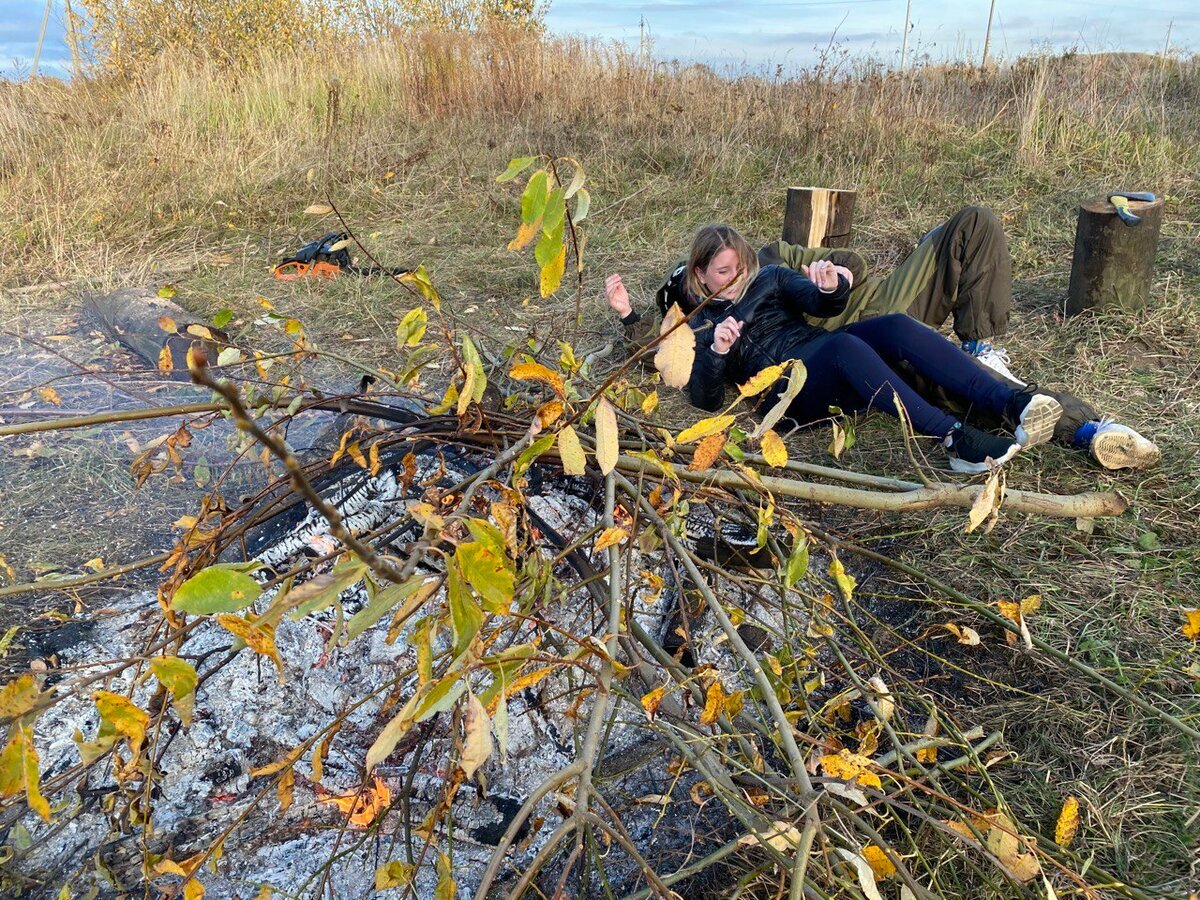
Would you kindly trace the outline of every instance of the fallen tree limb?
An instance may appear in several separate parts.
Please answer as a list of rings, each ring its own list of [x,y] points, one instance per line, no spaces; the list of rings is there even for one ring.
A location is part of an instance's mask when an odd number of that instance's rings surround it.
[[[10,585],[0,589],[0,599],[40,591],[52,591],[80,587],[116,578],[134,571],[164,562],[171,556],[170,552],[163,552],[153,556],[105,569],[99,572],[75,577],[37,581],[28,583]]]
[[[833,485],[819,484],[770,476],[760,476],[763,487],[774,495],[873,510],[897,512],[946,507],[971,508],[984,486],[980,485],[950,485],[938,487],[916,487],[896,493],[885,493]],[[1055,495],[1016,490],[1005,491],[1003,507],[1011,511],[1070,518],[1095,518],[1121,515],[1128,507],[1128,500],[1119,493],[1090,493],[1071,495]],[[638,458],[623,455],[618,457],[617,466],[621,471],[648,474],[662,474],[663,466],[681,480],[731,490],[745,489],[749,483],[745,476],[735,471],[723,470],[692,471],[667,463],[659,464]]]

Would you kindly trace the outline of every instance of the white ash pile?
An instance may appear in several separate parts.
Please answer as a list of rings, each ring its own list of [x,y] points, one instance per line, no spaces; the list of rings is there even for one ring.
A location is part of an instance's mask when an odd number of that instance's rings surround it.
[[[641,856],[672,872],[736,826],[726,811],[697,793],[700,777],[652,724],[667,679],[628,632],[633,626],[695,673],[700,701],[715,682],[724,701],[753,688],[720,630],[683,584],[682,569],[625,514],[606,529],[599,486],[531,465],[521,493],[489,477],[469,489],[489,460],[480,454],[426,444],[394,445],[374,476],[358,469],[323,486],[347,529],[393,560],[402,559],[433,530],[446,542],[412,570],[407,596],[421,603],[382,603],[383,589],[359,563],[351,576],[326,519],[306,504],[294,504],[232,542],[221,557],[227,565],[242,552],[260,564],[253,577],[267,588],[241,618],[265,617],[282,596],[334,585],[319,609],[274,620],[272,653],[240,640],[214,616],[198,617],[177,644],[161,647],[169,629],[156,597],[141,592],[122,601],[59,656],[63,667],[84,666],[43,689],[81,687],[37,720],[36,747],[53,810],[50,824],[30,813],[7,820],[20,836],[10,867],[25,896],[112,896],[141,891],[144,881],[165,892],[199,882],[210,897],[252,897],[266,886],[284,895],[363,897],[392,882],[394,896],[432,897],[449,876],[462,896],[471,896],[521,808],[541,784],[579,760],[597,696],[597,671],[610,660],[617,672],[606,704],[593,781]],[[114,753],[81,770],[81,749],[105,736],[94,691],[106,691],[153,715],[167,699],[146,659],[119,668],[110,661],[165,654],[187,662],[199,675],[186,727],[177,701],[138,745],[118,733]],[[569,783],[548,791],[514,831],[493,891],[510,889],[575,807]],[[690,544],[729,554],[755,550],[755,525],[715,520],[711,507],[659,494],[654,501]],[[735,582],[715,579],[724,603],[745,613],[742,629],[756,645],[805,624],[800,612],[786,624],[778,610]],[[620,852],[607,854],[606,886],[571,876],[567,893],[598,894],[644,887],[640,863]],[[595,546],[621,546],[621,653],[608,654],[608,552]],[[500,570],[457,582],[452,553],[490,540]],[[663,707],[708,733],[712,711],[679,693]],[[466,495],[465,528],[448,513]],[[368,775],[363,764],[373,747],[384,754]],[[508,578],[508,603],[488,590]],[[120,670],[83,688],[82,681],[108,668]],[[394,740],[380,735],[408,713]],[[466,721],[477,710],[484,714],[484,731]],[[553,888],[562,864],[540,876]],[[601,853],[618,843],[606,833]]]

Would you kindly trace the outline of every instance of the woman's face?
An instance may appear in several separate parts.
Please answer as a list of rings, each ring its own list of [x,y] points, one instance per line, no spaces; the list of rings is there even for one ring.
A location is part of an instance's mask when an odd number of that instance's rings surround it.
[[[715,296],[720,299],[737,300],[740,293],[740,284],[742,279],[738,277],[739,261],[737,252],[730,246],[719,251],[704,268],[697,267],[696,274],[700,283],[709,292],[716,291]]]

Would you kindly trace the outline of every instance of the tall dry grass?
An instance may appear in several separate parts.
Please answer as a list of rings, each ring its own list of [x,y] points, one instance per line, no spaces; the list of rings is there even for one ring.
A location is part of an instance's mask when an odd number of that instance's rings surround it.
[[[722,77],[702,66],[660,65],[618,46],[494,28],[478,34],[426,31],[399,41],[376,41],[264,55],[242,72],[197,59],[161,58],[135,77],[31,81],[0,84],[0,204],[9,253],[0,263],[6,283],[123,267],[155,247],[176,250],[222,242],[230,234],[224,211],[272,222],[294,221],[297,196],[326,191],[373,212],[381,175],[404,164],[413,147],[427,139],[424,156],[459,160],[470,147],[472,164],[496,166],[533,148],[579,156],[603,187],[601,202],[623,198],[622,186],[656,173],[671,181],[681,210],[689,204],[689,185],[725,186],[727,212],[708,212],[750,224],[777,206],[782,183],[803,181],[858,187],[862,209],[893,218],[940,212],[970,198],[971,187],[1012,196],[1014,211],[1104,184],[1151,184],[1182,204],[1194,203],[1200,123],[1191,111],[1200,97],[1200,69],[1193,63],[1122,56],[1037,58],[982,75],[964,66],[928,65],[899,75],[869,67],[832,75],[824,68],[786,78]]]

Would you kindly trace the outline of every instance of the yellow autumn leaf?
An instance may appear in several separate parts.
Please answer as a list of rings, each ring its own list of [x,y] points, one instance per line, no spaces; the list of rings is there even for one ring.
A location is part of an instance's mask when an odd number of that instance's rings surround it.
[[[857,583],[855,577],[845,572],[844,566],[836,556],[832,556],[829,568],[829,573],[842,590],[846,598],[851,598]]]
[[[755,374],[744,384],[738,387],[741,398],[756,396],[771,387],[782,375],[787,364],[778,364],[769,366]]]
[[[171,317],[163,315],[157,318],[157,326],[163,331],[169,334],[175,334],[179,331],[176,323]]]
[[[660,335],[667,335],[655,349],[654,366],[661,375],[665,384],[675,388],[684,388],[689,382],[695,358],[695,334],[689,325],[682,323],[685,317],[677,302],[667,311],[660,328]]]
[[[882,783],[878,774],[871,770],[872,764],[870,760],[865,757],[844,749],[835,754],[830,754],[822,756],[819,761],[822,769],[827,776],[854,782],[860,785],[882,789]]]
[[[727,696],[720,681],[715,678],[706,693],[706,702],[700,718],[700,724],[707,726],[714,724],[721,715],[724,709]]]
[[[793,824],[783,821],[775,821],[769,829],[760,834],[747,834],[738,839],[738,845],[751,846],[762,844],[768,845],[781,852],[792,852],[800,845],[801,835],[799,831]]]
[[[691,471],[701,471],[711,468],[720,456],[727,440],[727,431],[720,431],[703,439],[697,447],[687,468]]]
[[[61,398],[57,391],[52,387],[43,387],[38,389],[38,393],[43,401],[56,406],[61,406]]]
[[[160,373],[165,374],[171,373],[174,369],[174,362],[171,350],[169,344],[164,344],[158,356],[157,368]]]
[[[617,545],[625,541],[628,537],[628,533],[625,529],[617,527],[611,527],[604,530],[597,540],[594,550],[598,552],[605,550],[612,546]]]
[[[568,424],[562,427],[558,433],[558,450],[565,474],[579,476],[585,474],[586,462],[586,456],[577,434],[572,426]]]
[[[536,414],[539,430],[543,430],[551,425],[561,417],[565,408],[563,403],[558,400],[551,400],[544,404],[537,410]]]
[[[393,860],[377,868],[375,875],[375,890],[381,891],[393,888],[405,887],[410,884],[415,874],[415,866],[408,863]]]
[[[685,429],[677,435],[675,439],[677,444],[687,444],[726,430],[735,422],[735,415],[721,415],[702,419]]]
[[[863,848],[861,852],[862,857],[867,861],[876,878],[881,880],[889,878],[895,875],[897,871],[896,867],[881,847],[873,844]]]
[[[641,409],[644,415],[652,415],[657,408],[659,403],[659,396],[655,389],[645,396],[641,404]]]
[[[662,702],[666,690],[665,685],[654,689],[645,694],[641,698],[641,704],[646,713],[649,720],[653,721]]]
[[[541,268],[540,279],[540,294],[542,298],[547,298],[557,291],[561,283],[565,267],[566,246],[561,246],[558,253],[551,261]]]
[[[281,682],[283,678],[282,662],[275,644],[274,624],[260,624],[243,617],[231,614],[217,615],[217,622],[227,630],[244,641],[251,650],[260,655],[266,656],[272,660],[276,667]]]
[[[788,453],[783,441],[779,435],[773,430],[769,430],[762,435],[761,444],[762,454],[768,465],[777,468],[782,468],[788,462]]]
[[[1182,626],[1182,632],[1184,636],[1194,641],[1200,639],[1200,609],[1194,609],[1192,610],[1183,610],[1186,620]]]
[[[516,236],[507,244],[507,249],[518,251],[524,249],[541,230],[541,220],[529,223],[523,223],[520,227]]]
[[[329,204],[315,203],[310,205],[304,210],[304,214],[308,215],[319,216],[327,215],[333,211],[332,207]]]
[[[543,382],[549,385],[559,397],[565,396],[565,387],[561,374],[537,362],[523,362],[513,366],[508,375],[515,380],[534,380]]]
[[[595,454],[597,463],[603,475],[608,475],[615,467],[619,453],[618,434],[615,410],[606,398],[602,397],[598,402],[595,414],[596,446]]]
[[[1072,795],[1067,797],[1064,802],[1057,821],[1055,831],[1055,843],[1064,848],[1068,847],[1072,842],[1076,834],[1080,821],[1079,805],[1076,797]]]

